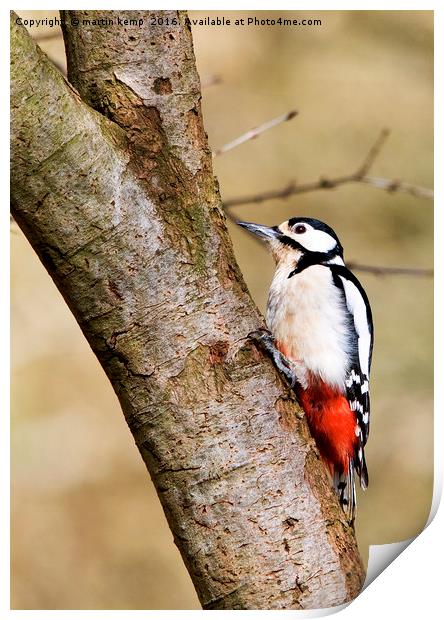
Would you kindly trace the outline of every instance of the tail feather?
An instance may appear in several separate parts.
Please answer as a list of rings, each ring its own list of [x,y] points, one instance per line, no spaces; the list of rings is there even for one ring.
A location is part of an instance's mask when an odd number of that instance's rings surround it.
[[[367,468],[365,458],[365,456],[363,456],[362,469],[361,467],[360,476],[360,480],[361,488],[365,491],[368,487],[368,483],[369,481]]]
[[[355,467],[357,475],[359,476],[361,488],[365,491],[368,487],[368,474],[365,457],[364,449],[362,445],[355,450],[354,468]]]
[[[356,491],[354,477],[354,463],[353,459],[350,459],[348,465],[347,472],[339,472],[335,469],[334,476],[334,486],[339,499],[340,504],[347,517],[347,519],[352,526],[355,519],[357,502],[356,497]]]

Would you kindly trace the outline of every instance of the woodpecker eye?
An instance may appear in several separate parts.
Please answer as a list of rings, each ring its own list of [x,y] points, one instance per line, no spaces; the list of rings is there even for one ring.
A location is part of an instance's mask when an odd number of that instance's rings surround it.
[[[305,232],[306,232],[306,226],[302,224],[299,224],[295,226],[294,231],[297,234],[301,234]]]

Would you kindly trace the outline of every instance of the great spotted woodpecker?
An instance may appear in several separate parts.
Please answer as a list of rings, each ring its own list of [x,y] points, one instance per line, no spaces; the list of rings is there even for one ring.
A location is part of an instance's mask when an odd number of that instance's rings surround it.
[[[290,382],[305,413],[311,433],[331,476],[341,505],[350,523],[354,522],[356,510],[355,471],[359,477],[362,489],[367,489],[368,477],[364,451],[369,432],[369,377],[373,344],[373,328],[371,311],[367,295],[358,280],[345,266],[341,243],[332,228],[319,220],[305,217],[295,217],[279,226],[271,227],[245,222],[238,224],[268,242],[276,264],[276,270],[270,289],[267,308],[267,325],[270,331],[260,330],[252,334],[267,350],[280,370]]]

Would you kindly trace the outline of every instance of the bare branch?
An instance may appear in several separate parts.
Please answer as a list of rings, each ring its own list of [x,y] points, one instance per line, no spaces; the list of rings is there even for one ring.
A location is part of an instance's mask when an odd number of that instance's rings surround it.
[[[293,181],[283,188],[231,199],[224,201],[224,205],[226,209],[230,207],[263,202],[275,199],[285,199],[293,195],[334,188],[343,185],[354,183],[361,183],[390,192],[399,192],[433,200],[434,194],[432,189],[414,185],[397,180],[367,176],[389,134],[389,129],[383,129],[359,168],[353,173],[331,178],[321,177],[316,181],[300,184]]]
[[[433,189],[414,185],[397,180],[386,179],[384,178],[364,176],[359,180],[363,183],[379,189],[385,190],[389,192],[397,192],[406,193],[418,197],[433,200],[434,198],[434,193]]]
[[[358,263],[351,261],[353,262],[347,262],[347,267],[352,270],[369,273],[377,276],[394,275],[402,275],[420,277],[433,277],[434,273],[434,269],[422,268],[412,268],[396,267],[382,266],[366,265]]]
[[[358,178],[362,178],[369,172],[386,141],[390,134],[390,130],[387,128],[383,128],[380,133],[377,139],[370,149],[364,161],[360,167],[354,175]]]
[[[295,110],[292,110],[285,114],[266,122],[261,125],[250,130],[213,152],[213,158],[227,152],[248,141],[256,138],[266,131],[282,123],[292,119],[299,113]]]
[[[412,185],[398,181],[366,176],[381,150],[390,133],[388,129],[384,128],[371,148],[362,164],[354,174],[329,179],[321,177],[318,181],[301,185],[297,185],[293,182],[281,190],[273,190],[245,198],[240,201],[233,200],[223,203],[226,208],[231,206],[250,203],[258,203],[277,198],[283,199],[295,194],[322,189],[330,189],[350,182],[360,182],[391,192],[398,191],[408,193],[420,197],[433,199],[433,190]],[[354,262],[348,262],[348,267],[353,270],[364,272],[379,276],[390,275],[402,275],[420,277],[433,277],[433,269],[378,266],[366,265]],[[229,220],[234,222],[238,220],[227,209],[226,213]],[[260,244],[261,240],[255,238]]]

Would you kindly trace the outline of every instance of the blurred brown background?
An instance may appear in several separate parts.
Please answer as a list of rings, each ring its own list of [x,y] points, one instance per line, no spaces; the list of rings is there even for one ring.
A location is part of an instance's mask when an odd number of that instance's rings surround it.
[[[12,426],[12,608],[124,609],[199,608],[197,598],[169,531],[154,490],[119,409],[117,399],[69,311],[18,228],[12,224],[12,319],[13,323]],[[300,116],[214,161],[223,198],[278,188],[295,179],[301,182],[354,171],[383,126],[393,130],[371,173],[433,187],[433,12],[409,11],[257,13],[257,17],[321,18],[322,27],[193,27],[197,64],[203,80],[217,73],[223,82],[203,90],[204,118],[212,148],[218,147],[254,126],[296,107]],[[370,489],[359,497],[357,534],[363,557],[367,559],[369,544],[388,543],[411,537],[421,530],[429,514],[433,479],[432,416],[432,280],[407,277],[380,277],[358,274],[370,297],[374,313],[376,336],[372,382],[372,427],[367,451],[370,476]],[[341,237],[348,258],[369,264],[426,267],[432,266],[432,202],[401,194],[389,194],[364,186],[345,187],[232,210],[239,218],[274,225],[294,215],[307,215],[327,221]],[[252,294],[263,311],[273,270],[272,258],[243,231],[230,225],[236,254]],[[39,41],[43,49],[61,65],[66,64],[59,29],[56,37]],[[247,17],[255,13],[193,12],[191,16]],[[51,17],[55,12],[19,11],[20,16]],[[55,30],[41,27],[31,33],[40,37]]]

